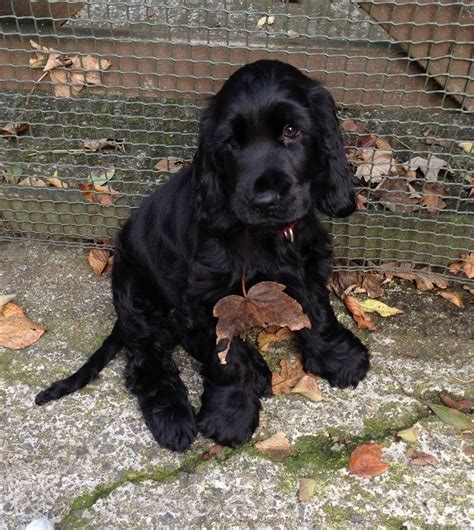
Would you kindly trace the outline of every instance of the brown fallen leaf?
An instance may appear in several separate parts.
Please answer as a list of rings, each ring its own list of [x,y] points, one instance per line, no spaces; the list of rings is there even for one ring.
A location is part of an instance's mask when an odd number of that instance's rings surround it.
[[[292,363],[286,358],[281,359],[280,364],[280,372],[276,371],[272,372],[272,391],[274,395],[281,394],[289,394],[298,381],[305,375],[299,355]]]
[[[318,381],[317,377],[311,374],[306,374],[301,378],[291,390],[290,392],[300,394],[314,402],[319,402],[324,400],[324,398],[319,387]]]
[[[344,120],[341,124],[341,128],[346,132],[358,132],[358,126],[356,122],[352,120]]]
[[[108,266],[110,266],[112,258],[110,251],[105,249],[91,249],[87,256],[88,263],[98,277],[104,272],[105,272]]]
[[[419,169],[424,175],[426,180],[429,182],[437,182],[439,174],[442,169],[448,170],[448,163],[444,160],[430,154],[429,159],[421,157],[415,157],[410,160],[409,164],[411,169],[415,170]]]
[[[213,310],[214,316],[218,318],[216,329],[216,342],[218,346],[225,340],[225,349],[218,354],[221,363],[225,364],[228,351],[233,337],[238,335],[243,341],[252,327],[257,326],[265,328],[274,325],[281,327],[287,327],[293,331],[312,327],[309,319],[303,312],[301,305],[294,299],[284,293],[285,286],[275,282],[260,282],[250,288],[244,297],[233,295],[227,296],[217,302]]]
[[[444,292],[440,292],[437,294],[447,300],[458,308],[463,309],[464,305],[463,300],[460,294],[452,291],[442,291]]]
[[[224,446],[222,446],[218,444],[214,444],[207,450],[201,455],[201,460],[205,461],[209,460],[213,457],[214,457],[218,460],[222,460],[225,458],[224,451]]]
[[[333,272],[333,273],[329,282],[328,286],[334,294],[340,298],[352,291],[359,286],[362,280],[362,273],[357,271],[347,270]]]
[[[44,325],[33,321],[26,316],[21,308],[11,301],[3,306],[0,316],[0,346],[12,349],[21,349],[30,345],[37,341],[48,328]]]
[[[255,446],[258,451],[274,461],[281,462],[293,454],[292,446],[284,433],[280,431],[271,437],[263,441],[255,443]]]
[[[29,129],[30,125],[27,123],[23,123],[11,122],[6,125],[0,129],[0,134],[8,136],[16,136]]]
[[[36,55],[37,59],[46,61],[43,70],[45,73],[59,67],[67,67],[71,65],[71,60],[70,56],[52,48],[42,46],[34,41],[30,39],[30,44],[32,48],[36,50]]]
[[[457,274],[461,271],[463,271],[466,277],[470,279],[474,278],[474,252],[469,253],[460,253],[459,257],[462,261],[449,264],[449,272],[453,274]]]
[[[381,273],[371,272],[364,275],[361,286],[366,292],[370,298],[378,298],[384,296],[384,289],[380,286],[384,280],[384,277]]]
[[[474,408],[474,400],[455,400],[449,396],[445,394],[440,394],[440,400],[448,407],[457,410],[464,413],[470,413]]]
[[[79,188],[84,199],[89,202],[98,203],[107,206],[111,206],[121,198],[122,194],[114,189],[110,186],[103,186],[90,182],[88,183],[80,183]]]
[[[445,197],[449,195],[447,191],[440,183],[436,182],[429,182],[424,184],[422,194],[423,192],[422,204],[430,214],[434,215],[440,210],[445,208],[447,204],[441,197]]]
[[[52,48],[45,47],[40,45],[31,39],[30,43],[36,54],[36,59],[30,61],[30,66],[34,68],[44,64],[43,71],[44,72],[38,82],[42,80],[48,73],[53,86],[53,92],[56,97],[68,98],[78,95],[86,85],[102,85],[101,72],[106,70],[111,67],[111,62],[106,59],[96,57],[89,55],[83,56],[66,54]],[[30,94],[34,91],[34,87]]]
[[[433,467],[438,467],[439,463],[438,459],[432,455],[424,452],[414,450],[413,448],[409,448],[405,454],[409,459],[411,464],[418,466],[427,466],[429,465]]]
[[[54,176],[52,177],[47,179],[47,184],[53,187],[55,187],[61,189],[66,189],[68,188],[68,184],[64,182],[59,178]]]
[[[292,331],[288,327],[284,327],[277,330],[273,333],[268,331],[270,328],[266,330],[261,331],[258,336],[257,341],[259,350],[263,353],[267,351],[272,345],[276,343],[284,340],[288,340],[292,339],[294,335]]]
[[[317,484],[316,480],[307,478],[302,478],[299,483],[298,496],[298,500],[301,502],[308,502],[316,493],[317,488]]]
[[[388,178],[384,178],[382,182],[372,192],[386,208],[395,213],[412,213],[419,209],[419,198],[411,187],[407,179],[398,177],[392,177]]]
[[[350,473],[362,477],[369,477],[383,474],[390,466],[381,460],[383,446],[379,444],[364,444],[359,446],[352,452],[348,466]]]
[[[433,289],[435,286],[441,289],[446,289],[449,285],[447,281],[434,274],[427,268],[415,269],[415,264],[404,264],[386,263],[380,266],[379,270],[384,274],[386,278],[390,280],[394,277],[415,282],[417,289],[423,292]]]
[[[445,148],[450,148],[452,144],[452,140],[442,138],[428,137],[427,137],[425,141],[427,145],[437,145],[441,146]]]
[[[362,154],[363,162],[358,165],[355,174],[356,177],[364,179],[367,182],[378,183],[382,181],[385,177],[389,175],[392,167],[395,163],[391,151],[366,149],[366,153]]]
[[[175,173],[182,169],[184,165],[183,159],[173,156],[168,156],[168,157],[160,160],[155,164],[154,169],[159,172]]]
[[[96,152],[102,149],[114,149],[119,151],[125,154],[125,139],[121,138],[120,139],[110,138],[103,138],[98,140],[91,140],[83,141],[83,145],[85,150],[91,152]]]
[[[367,206],[368,200],[366,196],[361,193],[357,193],[356,197],[357,203],[357,209],[358,211],[362,211],[367,210]]]
[[[43,180],[36,177],[27,177],[18,182],[19,187],[20,186],[27,186],[39,188],[42,187],[47,187],[47,184]]]
[[[359,301],[355,298],[349,295],[344,295],[343,300],[347,308],[351,313],[353,317],[359,328],[363,329],[372,330],[376,328],[375,324],[367,314],[361,309]]]

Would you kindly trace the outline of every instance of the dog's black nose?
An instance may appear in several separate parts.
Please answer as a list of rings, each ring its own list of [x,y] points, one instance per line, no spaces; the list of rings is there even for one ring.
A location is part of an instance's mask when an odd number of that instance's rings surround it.
[[[257,208],[269,208],[277,202],[279,198],[279,192],[272,190],[267,190],[259,192],[255,192],[252,198],[252,205]]]

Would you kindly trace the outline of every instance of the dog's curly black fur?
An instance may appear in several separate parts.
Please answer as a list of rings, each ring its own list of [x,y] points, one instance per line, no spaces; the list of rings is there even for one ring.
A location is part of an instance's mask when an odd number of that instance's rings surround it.
[[[316,216],[316,209],[333,216],[346,216],[354,212],[356,204],[351,175],[338,127],[334,102],[327,90],[288,64],[266,60],[247,65],[235,72],[211,100],[200,122],[198,150],[191,167],[182,170],[148,197],[123,228],[115,255],[112,279],[114,303],[118,318],[111,334],[80,370],[63,381],[58,381],[38,395],[35,403],[42,404],[84,387],[124,345],[127,358],[126,385],[135,394],[147,424],[156,440],[163,446],[176,451],[187,450],[198,431],[221,444],[235,447],[249,440],[259,422],[260,398],[271,394],[271,374],[260,354],[238,338],[233,339],[225,366],[218,362],[213,305],[224,296],[240,293],[242,270],[246,261],[246,281],[249,286],[266,279],[285,283],[288,294],[300,302],[313,327],[296,333],[306,371],[326,378],[330,384],[342,388],[359,383],[369,369],[369,356],[363,344],[337,321],[330,305],[326,284],[331,270],[332,254],[329,237]],[[172,349],[179,343],[201,363],[204,386],[201,409],[196,417],[172,356]],[[294,242],[284,237],[292,227]]]

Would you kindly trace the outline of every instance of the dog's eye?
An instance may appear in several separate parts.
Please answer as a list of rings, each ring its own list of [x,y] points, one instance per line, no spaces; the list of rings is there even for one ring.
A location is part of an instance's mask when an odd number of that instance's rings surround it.
[[[299,136],[300,135],[300,131],[295,127],[290,124],[288,124],[284,126],[283,131],[283,137],[289,139],[293,139]]]
[[[238,141],[234,138],[230,138],[228,141],[228,145],[232,148],[230,149],[236,150],[240,149],[240,145]]]

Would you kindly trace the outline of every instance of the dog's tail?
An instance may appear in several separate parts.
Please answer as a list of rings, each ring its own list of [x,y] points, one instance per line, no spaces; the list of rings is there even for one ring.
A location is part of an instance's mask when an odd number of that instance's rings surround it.
[[[35,399],[36,405],[42,405],[50,401],[58,399],[65,395],[70,394],[79,389],[85,386],[96,377],[99,373],[117,354],[123,345],[123,341],[121,335],[118,322],[117,320],[111,333],[104,341],[101,347],[94,353],[90,357],[82,367],[68,378],[55,382],[49,387],[38,394]]]

